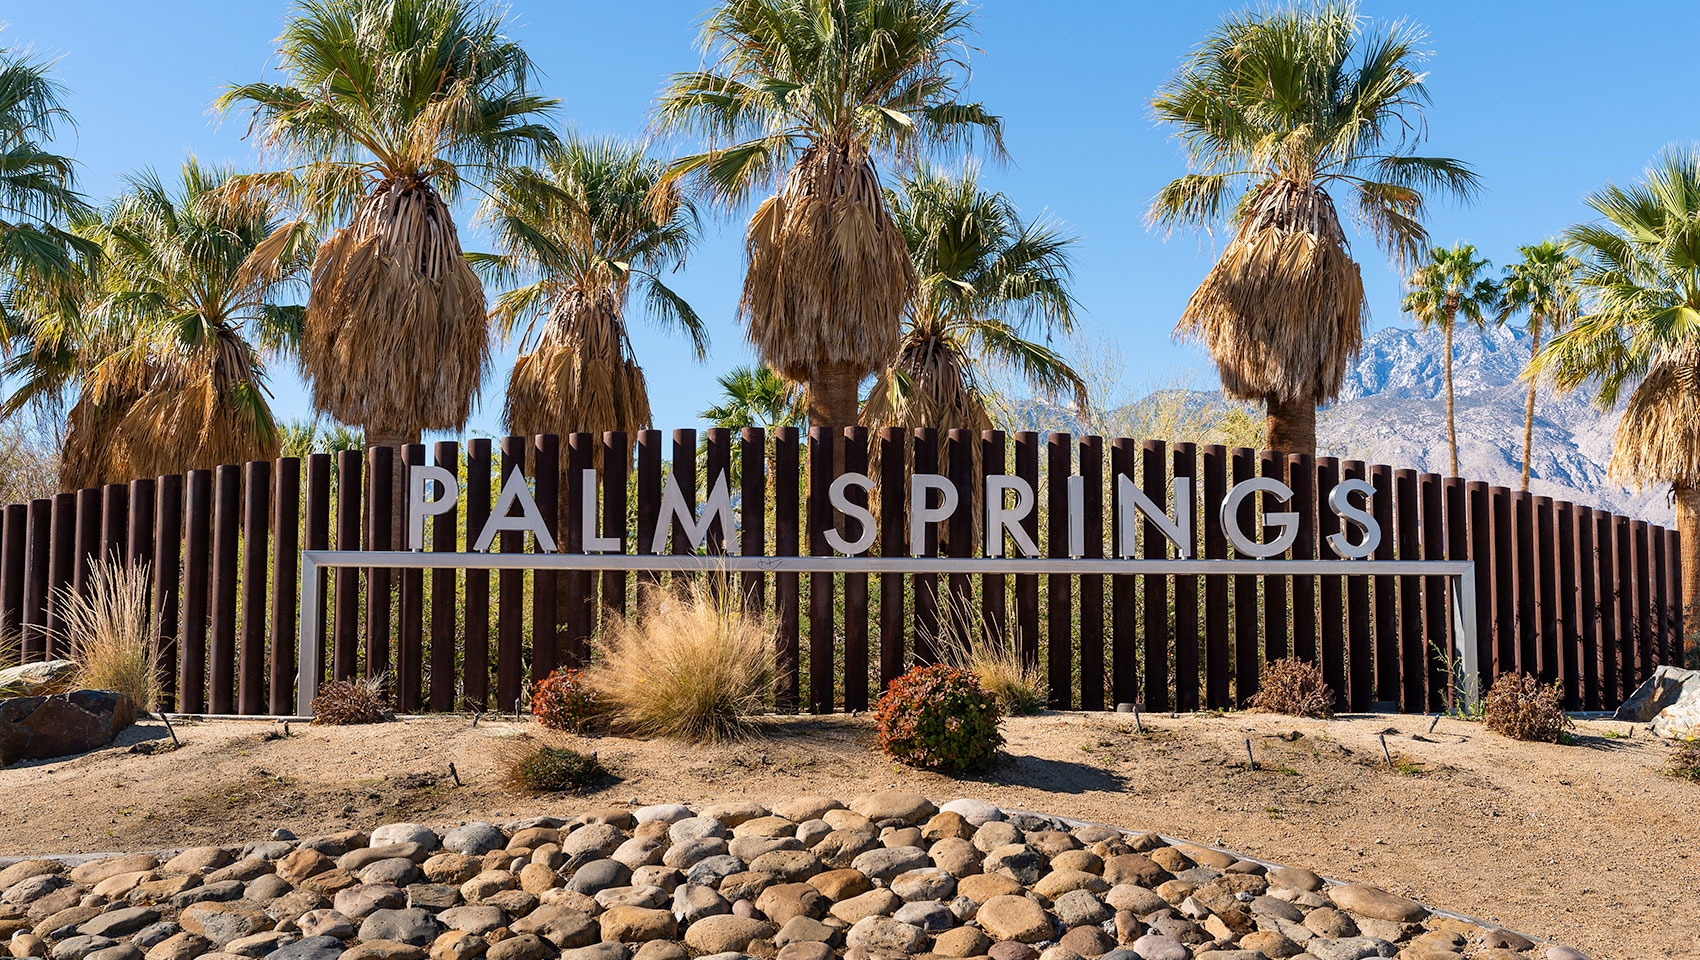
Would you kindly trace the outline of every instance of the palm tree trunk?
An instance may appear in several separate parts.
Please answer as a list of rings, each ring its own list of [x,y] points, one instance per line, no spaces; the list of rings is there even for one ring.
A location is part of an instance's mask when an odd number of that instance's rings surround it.
[[[843,473],[844,453],[842,428],[859,424],[859,386],[862,376],[860,369],[854,364],[838,363],[821,365],[808,385],[808,407],[809,427],[833,427],[833,476]]]
[[[1532,447],[1532,425],[1538,381],[1531,375],[1527,400],[1520,491],[1525,492],[1529,490],[1530,462]],[[1538,353],[1541,336],[1540,324],[1531,322],[1532,339],[1531,354],[1532,358]]]
[[[1445,375],[1447,431],[1450,460],[1450,475],[1455,477],[1459,475],[1454,406],[1453,363],[1453,329],[1452,318],[1450,314],[1444,332],[1444,371]]]
[[[1279,452],[1314,455],[1316,451],[1316,407],[1313,397],[1304,397],[1293,400],[1282,400],[1272,396],[1267,399],[1266,434],[1266,445],[1268,449]]]
[[[405,445],[421,443],[421,433],[420,429],[390,428],[368,423],[364,428],[367,448],[388,447],[393,449],[390,498],[391,514],[389,548],[393,550],[406,550],[405,510]]]
[[[1677,527],[1680,539],[1681,593],[1684,629],[1679,633],[1679,643],[1684,647],[1676,662],[1679,666],[1687,664],[1687,658],[1695,656],[1693,651],[1686,648],[1688,638],[1696,636],[1700,618],[1700,482],[1673,483]]]

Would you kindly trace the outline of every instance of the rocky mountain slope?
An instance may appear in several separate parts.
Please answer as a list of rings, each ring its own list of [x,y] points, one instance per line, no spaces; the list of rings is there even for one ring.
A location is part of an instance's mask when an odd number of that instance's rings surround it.
[[[1441,333],[1401,327],[1385,329],[1367,337],[1361,359],[1347,378],[1339,400],[1319,416],[1319,445],[1341,455],[1445,474],[1448,469]],[[1522,330],[1460,328],[1455,335],[1454,382],[1461,476],[1517,488],[1520,476],[1526,385],[1517,378],[1529,354],[1529,339]],[[1587,393],[1559,395],[1544,386],[1536,400],[1530,488],[1535,493],[1609,509],[1662,524],[1672,523],[1672,509],[1663,486],[1634,491],[1614,484],[1605,477],[1617,416],[1594,408]]]

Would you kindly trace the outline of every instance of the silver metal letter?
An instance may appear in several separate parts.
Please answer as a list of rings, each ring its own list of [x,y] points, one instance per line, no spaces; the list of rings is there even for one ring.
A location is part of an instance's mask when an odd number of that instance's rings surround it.
[[[581,472],[581,513],[583,537],[583,552],[588,553],[611,553],[620,552],[621,545],[619,537],[598,536],[598,504],[597,487],[598,473],[593,469],[586,469]]]
[[[875,540],[877,533],[873,516],[869,510],[850,501],[847,496],[847,488],[853,485],[870,492],[874,483],[867,475],[848,471],[836,478],[829,488],[829,502],[833,508],[859,523],[860,533],[856,541],[846,541],[839,533],[835,526],[829,526],[823,535],[830,547],[842,554],[853,556],[865,553]]]
[[[556,544],[546,527],[536,503],[529,490],[523,472],[517,467],[508,474],[488,520],[473,547],[474,552],[486,551],[498,532],[508,531],[529,532],[535,535],[540,549],[545,552],[557,552]],[[509,517],[507,513],[516,502],[520,506],[521,516]]]
[[[1077,475],[1072,475],[1067,478],[1069,556],[1074,557],[1081,557],[1085,555],[1085,477]]]
[[[1120,508],[1116,519],[1119,526],[1119,552],[1122,558],[1135,557],[1135,535],[1138,517],[1142,514],[1160,530],[1177,548],[1179,559],[1191,559],[1193,553],[1192,490],[1190,477],[1175,477],[1172,484],[1172,496],[1175,503],[1175,514],[1172,520],[1164,511],[1162,507],[1149,499],[1127,474],[1117,476],[1117,487],[1120,497]],[[1133,509],[1127,508],[1131,502]]]
[[[924,552],[926,525],[933,522],[943,522],[951,516],[957,507],[959,499],[954,485],[941,475],[916,473],[912,477],[910,491],[910,520],[909,527],[910,553],[912,557],[921,557]],[[940,494],[940,506],[936,508],[926,507],[928,490],[937,490]]]
[[[442,514],[453,508],[458,500],[458,479],[454,472],[442,467],[433,465],[416,465],[408,468],[409,484],[407,509],[408,531],[408,549],[414,551],[423,550],[424,517]],[[428,495],[431,482],[439,484],[443,491],[442,495],[433,499]]]
[[[1028,532],[1018,524],[1034,509],[1036,499],[1031,485],[1022,477],[1011,475],[987,475],[985,479],[986,540],[985,556],[1002,557],[1004,552],[1006,530],[1026,557],[1036,557],[1040,553]],[[1006,490],[1015,492],[1015,506],[1006,507],[1004,502]]]
[[[1237,512],[1242,502],[1252,494],[1260,492],[1270,494],[1283,503],[1290,501],[1293,494],[1291,489],[1280,481],[1270,478],[1258,477],[1234,485],[1220,507],[1220,517],[1223,528],[1237,553],[1262,559],[1276,556],[1288,550],[1297,539],[1299,520],[1297,512],[1264,512],[1264,524],[1278,526],[1282,531],[1274,540],[1264,545],[1245,533],[1238,524]]]
[[[1330,535],[1328,539],[1329,546],[1338,556],[1354,559],[1370,557],[1378,547],[1381,536],[1381,529],[1369,510],[1370,501],[1374,494],[1374,487],[1364,480],[1355,478],[1342,481],[1331,490],[1328,500],[1330,509],[1343,520],[1359,527],[1363,532],[1361,543],[1355,546],[1351,544],[1344,530]],[[1347,497],[1352,493],[1362,493],[1364,497],[1364,508],[1351,506]]]
[[[664,491],[660,513],[652,541],[651,552],[658,555],[665,552],[672,522],[682,525],[693,550],[702,548],[711,522],[718,518],[724,531],[730,532],[734,529],[727,471],[723,471],[712,483],[700,518],[693,516],[693,505],[686,502],[676,476],[670,473]]]

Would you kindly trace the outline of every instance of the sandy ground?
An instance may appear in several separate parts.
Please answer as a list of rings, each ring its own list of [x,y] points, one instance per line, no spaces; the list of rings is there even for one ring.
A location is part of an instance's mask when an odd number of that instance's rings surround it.
[[[902,768],[875,754],[867,718],[773,718],[763,739],[711,749],[623,739],[551,737],[597,750],[617,778],[589,796],[565,798],[519,795],[502,787],[502,759],[534,725],[454,717],[406,720],[374,727],[294,727],[286,739],[271,722],[180,722],[181,749],[148,756],[128,749],[166,735],[157,720],[138,724],[109,749],[68,761],[37,762],[0,771],[0,855],[147,850],[260,839],[280,825],[302,836],[405,819],[438,825],[564,813],[612,803],[856,794],[901,786],[941,801],[962,796],[1190,839],[1343,879],[1367,880],[1422,901],[1578,947],[1595,958],[1700,957],[1700,846],[1700,786],[1659,774],[1671,747],[1638,729],[1622,740],[1623,723],[1580,722],[1574,746],[1517,744],[1467,722],[1445,719],[1429,734],[1427,717],[1365,716],[1319,721],[1243,714],[1146,717],[1142,736],[1127,715],[1051,714],[1006,721],[1006,756],[989,775],[962,780]],[[1388,769],[1377,737],[1384,732],[1397,767]],[[1250,738],[1259,769],[1248,771],[1244,743]]]

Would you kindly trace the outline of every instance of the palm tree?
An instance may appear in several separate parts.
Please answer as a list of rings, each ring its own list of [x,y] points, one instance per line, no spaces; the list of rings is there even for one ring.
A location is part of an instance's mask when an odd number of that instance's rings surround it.
[[[1539,355],[1544,332],[1561,332],[1577,314],[1579,295],[1574,279],[1583,264],[1562,246],[1549,240],[1537,245],[1520,245],[1521,261],[1505,267],[1501,287],[1501,309],[1497,319],[1502,322],[1514,312],[1526,311],[1528,316],[1527,328],[1531,337],[1531,359]],[[1530,372],[1527,376],[1529,386],[1527,399],[1520,490],[1527,492],[1532,451],[1532,427],[1539,379]]]
[[[1428,261],[1412,273],[1408,281],[1408,291],[1402,302],[1402,310],[1416,318],[1422,330],[1438,324],[1444,336],[1444,369],[1447,431],[1451,476],[1459,475],[1453,384],[1453,341],[1456,317],[1461,313],[1479,329],[1483,327],[1489,314],[1498,308],[1500,298],[1499,285],[1481,275],[1492,266],[1486,259],[1477,258],[1473,245],[1456,243],[1451,249],[1436,247],[1430,251]]]
[[[749,264],[739,310],[762,361],[789,380],[807,383],[810,423],[821,426],[848,426],[857,422],[859,384],[898,352],[902,317],[917,282],[900,231],[887,211],[875,157],[906,164],[926,153],[962,148],[976,132],[1001,157],[1001,122],[978,105],[958,101],[966,83],[966,37],[972,26],[972,10],[956,0],[720,0],[704,24],[700,40],[710,63],[701,71],[676,75],[661,94],[656,123],[663,130],[691,130],[709,141],[709,151],[676,160],[671,175],[692,177],[708,195],[730,208],[740,207],[757,189],[777,188],[750,219],[746,240]]]
[[[1160,189],[1148,215],[1159,226],[1233,224],[1233,237],[1182,313],[1176,333],[1204,341],[1216,364],[1228,397],[1267,404],[1268,448],[1309,454],[1315,450],[1315,409],[1336,397],[1344,375],[1360,349],[1365,308],[1359,266],[1355,263],[1330,190],[1345,192],[1366,230],[1399,266],[1426,249],[1425,191],[1469,197],[1478,179],[1460,160],[1414,155],[1425,129],[1422,113],[1429,100],[1420,71],[1422,30],[1407,24],[1378,25],[1359,19],[1354,2],[1331,2],[1228,16],[1185,61],[1152,101],[1156,119],[1176,128],[1193,171]]]
[[[504,34],[504,15],[475,0],[301,0],[279,39],[279,60],[287,82],[232,85],[216,102],[221,110],[247,109],[263,145],[282,153],[287,169],[242,180],[234,195],[254,190],[282,191],[315,223],[346,222],[317,248],[299,360],[318,412],[363,428],[367,442],[378,447],[417,442],[423,430],[463,428],[489,359],[489,338],[483,290],[465,258],[448,205],[467,183],[555,144],[556,136],[539,120],[557,104],[531,90],[533,68],[521,46]],[[281,239],[258,252],[261,259],[276,252]]]
[[[701,418],[717,427],[732,429],[754,426],[770,431],[776,427],[805,425],[807,421],[806,407],[799,390],[767,366],[738,366],[717,379],[722,392],[720,401],[701,412]]]
[[[172,186],[150,171],[128,178],[128,187],[102,218],[81,221],[80,234],[99,245],[103,262],[98,275],[83,275],[73,309],[37,311],[13,333],[13,359],[5,373],[19,385],[2,408],[7,415],[29,403],[56,404],[75,394],[63,447],[61,486],[66,490],[277,456],[281,437],[267,401],[261,352],[289,353],[299,337],[303,307],[291,304],[306,266],[306,233],[298,228],[269,272],[257,273],[247,268],[252,252],[276,232],[283,220],[274,204],[254,195],[234,205],[222,194],[232,172],[203,166],[191,157]]]
[[[51,63],[16,49],[0,49],[0,325],[9,334],[23,319],[20,315],[23,301],[67,289],[64,282],[99,254],[97,245],[67,228],[68,221],[89,215],[89,206],[75,189],[74,162],[46,148],[61,124],[69,124],[69,116],[63,105],[64,89],[50,76]]]
[[[872,426],[931,426],[981,431],[992,427],[979,372],[984,364],[1008,367],[1045,394],[1068,392],[1083,405],[1085,382],[1056,351],[1023,335],[1035,323],[1047,333],[1072,330],[1076,303],[1070,292],[1072,239],[1048,220],[1023,221],[1016,207],[1004,194],[983,189],[972,166],[953,178],[923,166],[887,198],[905,240],[920,283],[908,308],[906,329],[899,349],[878,376],[863,409],[863,421]]]
[[[635,361],[623,313],[634,284],[641,293],[650,316],[689,335],[699,360],[706,355],[707,335],[701,320],[684,299],[662,282],[661,273],[681,265],[700,232],[696,209],[670,184],[664,183],[665,165],[646,156],[642,149],[610,140],[591,141],[569,136],[561,150],[545,159],[539,168],[519,167],[498,174],[482,214],[493,230],[500,254],[472,258],[484,274],[511,284],[524,278],[533,281],[497,297],[491,316],[503,338],[521,329],[521,351],[509,380],[505,418],[511,434],[625,431],[630,435],[652,425],[644,374]]]
[[[1600,407],[1614,409],[1629,391],[1607,470],[1613,479],[1626,484],[1671,483],[1681,544],[1682,601],[1690,616],[1700,614],[1700,148],[1669,149],[1648,169],[1642,180],[1627,187],[1610,185],[1585,200],[1600,217],[1569,228],[1565,240],[1584,262],[1576,281],[1589,298],[1582,315],[1548,342],[1531,364],[1531,375],[1550,373],[1560,391],[1593,383]]]

